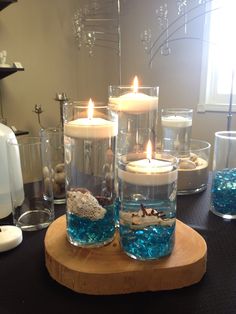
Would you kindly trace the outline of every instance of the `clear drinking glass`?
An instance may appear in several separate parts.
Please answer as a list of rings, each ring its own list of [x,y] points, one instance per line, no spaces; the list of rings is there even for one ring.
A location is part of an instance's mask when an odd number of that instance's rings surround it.
[[[214,153],[213,160],[213,172],[211,194],[211,211],[215,214],[221,217],[228,219],[236,219],[236,131],[221,131],[215,133]]]
[[[168,108],[166,109],[162,109],[161,113],[162,135],[162,149],[169,152],[174,155],[179,157],[184,156],[188,156],[190,151],[190,145],[192,125],[192,115],[193,111],[192,109],[172,108]]]
[[[114,206],[115,192],[114,194],[115,141],[117,133],[117,120],[114,114],[111,113],[107,105],[103,103],[95,103],[91,102],[76,102],[65,104],[64,109],[64,132],[66,183],[67,203],[67,236],[69,240],[73,245],[85,247],[98,247],[111,242],[114,236],[115,228]]]
[[[19,151],[19,155],[23,182],[23,194],[21,199],[19,199],[19,194],[15,185],[15,176],[14,167],[9,167],[10,184],[12,204],[13,206],[13,223],[24,230],[28,231],[41,229],[46,227],[54,220],[54,208],[51,169],[50,159],[51,161],[50,151],[48,145],[42,145],[40,137],[23,137],[18,139],[18,142],[14,140],[9,140],[7,144],[8,151],[9,165],[14,164],[11,160],[14,151]],[[47,180],[44,180],[45,167],[47,167],[48,175]]]

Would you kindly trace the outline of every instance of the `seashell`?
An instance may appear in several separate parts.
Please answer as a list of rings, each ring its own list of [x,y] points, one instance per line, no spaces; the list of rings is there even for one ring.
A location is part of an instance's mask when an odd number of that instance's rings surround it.
[[[190,153],[190,159],[192,162],[196,162],[198,158],[198,156],[196,154],[192,153]]]
[[[59,184],[61,184],[65,183],[65,173],[63,172],[59,173],[55,173],[55,182]]]
[[[184,160],[186,161],[181,161],[179,164],[179,168],[182,169],[195,169],[196,167],[195,163],[189,160]]]
[[[45,178],[49,177],[49,170],[47,166],[46,166],[44,167],[43,168],[43,177]]]
[[[55,172],[58,173],[64,172],[65,165],[63,164],[65,163],[59,163],[61,164],[57,164],[55,167]]]

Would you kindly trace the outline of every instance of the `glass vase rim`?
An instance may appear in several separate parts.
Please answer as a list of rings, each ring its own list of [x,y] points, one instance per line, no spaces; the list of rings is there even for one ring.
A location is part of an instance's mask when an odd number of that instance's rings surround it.
[[[25,136],[27,137],[22,137],[19,141],[14,139],[15,138],[8,139],[7,142],[10,145],[15,145],[20,147],[21,146],[26,146],[41,145],[41,137],[39,136]]]
[[[177,108],[173,107],[169,107],[167,108],[163,108],[162,107],[161,112],[167,112],[165,113],[171,112],[169,113],[173,112],[177,112],[180,113],[178,112],[189,113],[193,113],[193,109],[191,108],[175,107]]]
[[[75,108],[82,109],[86,109],[88,106],[89,100],[74,100],[76,101],[71,101],[65,104],[66,108],[68,106],[73,106]],[[92,100],[94,104],[94,107],[92,108],[99,109],[104,109],[109,108],[109,104],[105,101],[100,101]]]
[[[215,132],[215,137],[218,138],[225,139],[229,139],[236,140],[236,131],[219,131]]]
[[[56,132],[60,131],[58,132],[63,132],[63,127],[59,126],[48,126],[50,127],[43,128],[39,131],[42,132]]]
[[[212,145],[210,145],[212,144],[204,140],[195,139],[191,139],[190,142],[190,151],[199,151],[211,148]],[[207,146],[199,148],[194,148],[193,147],[192,149],[191,144],[195,144],[193,143],[200,143]]]
[[[133,85],[109,85],[109,89],[112,88],[125,89],[129,90],[127,89],[131,90],[130,89],[132,90],[133,89]],[[158,91],[160,87],[158,86],[152,86],[142,85],[138,85],[137,89],[139,90],[142,89],[158,89]]]

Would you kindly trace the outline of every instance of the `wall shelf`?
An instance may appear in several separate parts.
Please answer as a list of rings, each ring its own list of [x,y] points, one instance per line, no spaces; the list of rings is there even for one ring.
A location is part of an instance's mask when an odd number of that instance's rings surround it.
[[[17,2],[17,0],[0,0],[0,10],[2,10],[11,4],[15,2]]]
[[[2,79],[18,71],[24,71],[24,68],[8,67],[0,67],[0,79]]]

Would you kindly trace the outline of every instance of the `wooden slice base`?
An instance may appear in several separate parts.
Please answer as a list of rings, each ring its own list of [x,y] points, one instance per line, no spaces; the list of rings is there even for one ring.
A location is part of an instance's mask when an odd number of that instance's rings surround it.
[[[66,238],[66,219],[64,215],[53,222],[48,229],[45,238],[45,246],[46,266],[51,277],[61,284],[77,292],[81,293],[97,295],[103,295],[122,294],[136,292],[167,290],[185,287],[199,282],[203,276],[206,270],[207,247],[205,241],[198,233],[188,226],[177,220],[175,245],[172,254],[168,257],[152,261],[137,261],[127,256],[120,247],[118,232],[112,243],[100,248],[81,248],[71,245]]]

